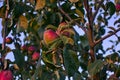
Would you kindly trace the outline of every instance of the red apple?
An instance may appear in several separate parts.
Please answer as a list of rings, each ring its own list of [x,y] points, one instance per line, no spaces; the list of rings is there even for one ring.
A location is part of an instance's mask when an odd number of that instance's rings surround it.
[[[27,49],[28,49],[26,45],[23,45],[21,48],[22,51],[27,51]]]
[[[11,44],[13,41],[14,40],[10,37],[7,37],[5,40],[5,41],[7,44]]]
[[[32,46],[32,45],[28,47],[28,51],[34,52],[36,50],[35,46]]]
[[[116,5],[115,8],[116,6],[116,11],[120,11],[120,4],[116,4]]]
[[[2,70],[0,73],[0,80],[13,80],[13,75],[11,71],[9,70]]]
[[[56,33],[57,32],[52,31],[54,30],[49,29],[45,31],[43,35],[43,39],[45,43],[46,45],[47,43],[47,45],[51,43],[56,39],[59,37]]]
[[[37,60],[39,59],[40,55],[40,53],[38,52],[34,52],[32,56],[32,60],[36,61]]]
[[[28,47],[28,54],[32,54],[36,49],[35,46],[32,45]]]

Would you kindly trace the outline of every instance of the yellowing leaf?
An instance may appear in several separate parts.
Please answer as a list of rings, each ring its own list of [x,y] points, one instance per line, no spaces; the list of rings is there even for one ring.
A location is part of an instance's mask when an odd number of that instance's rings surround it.
[[[33,27],[36,32],[40,26],[38,25],[36,25]]]
[[[57,0],[50,0],[50,3],[53,3]]]
[[[30,3],[34,3],[35,0],[29,0]]]
[[[119,0],[114,0],[114,1],[116,4],[120,2]]]
[[[19,68],[17,64],[13,64],[14,69],[19,70]]]
[[[0,18],[4,18],[5,16],[5,7],[3,6],[1,7],[0,8]]]
[[[74,45],[74,40],[73,39],[66,36],[62,36],[63,43],[65,44],[69,44]]]
[[[70,2],[75,3],[79,1],[80,0],[69,0]]]
[[[26,17],[22,15],[19,17],[19,20],[18,25],[24,29],[27,29],[28,27],[28,21]]]
[[[75,11],[79,17],[84,18],[84,14],[78,9],[75,10]]]
[[[74,45],[74,42],[72,38],[68,38],[67,43],[72,44],[70,45]]]
[[[36,0],[36,3],[35,10],[38,10],[44,8],[45,4],[46,4],[46,0]]]

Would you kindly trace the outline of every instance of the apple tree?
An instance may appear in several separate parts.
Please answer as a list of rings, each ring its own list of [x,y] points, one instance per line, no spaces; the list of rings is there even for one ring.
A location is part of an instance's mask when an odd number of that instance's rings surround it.
[[[1,0],[0,15],[2,27],[1,35],[3,40],[0,47],[0,51],[1,55],[0,60],[0,80],[64,80],[68,77],[68,80],[120,80],[120,49],[116,49],[115,47],[120,45],[120,19],[119,15],[120,7],[120,0]],[[113,45],[104,49],[103,41],[114,35],[115,40],[113,39],[107,41]],[[9,54],[14,56],[14,61],[5,57]],[[82,35],[77,29],[80,29],[83,33]],[[110,53],[106,56],[103,56],[107,53]],[[107,74],[111,72],[114,74]]]

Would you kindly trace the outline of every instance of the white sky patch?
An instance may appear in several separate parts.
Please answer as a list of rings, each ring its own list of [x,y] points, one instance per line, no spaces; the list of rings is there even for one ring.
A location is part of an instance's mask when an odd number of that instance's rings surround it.
[[[74,28],[79,35],[84,35],[85,33],[82,29],[77,26],[74,26]]]
[[[6,59],[8,59],[13,62],[15,61],[14,55],[12,51],[8,53],[7,54],[5,58]]]

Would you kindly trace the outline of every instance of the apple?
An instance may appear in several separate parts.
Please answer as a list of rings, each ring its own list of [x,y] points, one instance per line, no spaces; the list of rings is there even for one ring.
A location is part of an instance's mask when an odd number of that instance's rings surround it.
[[[61,22],[63,23],[60,23],[56,31],[56,32],[58,35],[62,35],[65,36],[70,37],[74,34],[74,30],[71,28],[69,26],[66,22]]]
[[[120,11],[120,4],[116,4],[116,5],[115,8],[116,6],[116,11]]]
[[[45,31],[43,35],[43,39],[45,43],[46,45],[47,43],[47,45],[51,43],[56,39],[59,37],[56,33],[56,32],[50,29],[49,29]]]
[[[32,45],[28,47],[28,54],[32,54],[36,49],[35,46]]]
[[[22,51],[27,51],[27,49],[28,49],[26,45],[23,45],[21,48]]]
[[[28,47],[28,51],[34,52],[36,50],[35,46],[32,46],[32,45]]]
[[[7,37],[5,40],[5,41],[7,44],[11,44],[13,41],[14,40],[10,37]]]
[[[32,60],[35,61],[39,59],[40,55],[40,53],[38,52],[34,52],[32,55]]]
[[[0,80],[13,80],[13,75],[11,71],[9,70],[2,70],[0,73]]]

